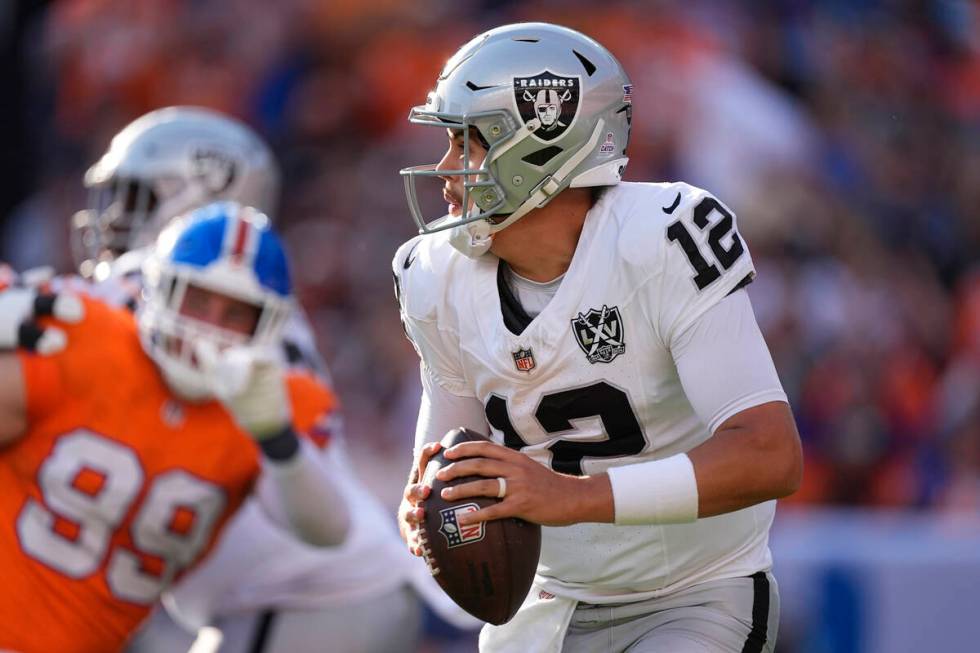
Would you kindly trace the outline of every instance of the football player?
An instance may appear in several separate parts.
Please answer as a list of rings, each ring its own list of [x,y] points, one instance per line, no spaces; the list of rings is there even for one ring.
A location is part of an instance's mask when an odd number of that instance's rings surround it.
[[[321,470],[315,447],[297,434],[312,432],[333,411],[334,397],[310,375],[288,374],[273,353],[293,303],[285,255],[264,214],[230,202],[206,206],[163,234],[144,268],[146,302],[136,315],[88,297],[73,300],[62,294],[51,309],[68,346],[47,348],[47,354],[0,353],[0,481],[0,550],[5,584],[0,596],[0,648],[28,653],[117,651],[169,584],[203,558],[224,525],[254,487],[267,516],[316,545],[338,545],[346,536],[349,521],[346,506],[334,483]],[[13,287],[0,294],[5,320],[18,323],[40,308],[40,302],[23,300],[32,292]]]
[[[322,470],[337,481],[350,512],[350,533],[342,547],[312,548],[270,521],[254,501],[248,500],[206,561],[165,594],[166,610],[158,610],[130,646],[131,653],[186,652],[199,628],[216,625],[222,633],[221,651],[318,651],[327,639],[340,650],[386,651],[411,647],[421,620],[417,589],[448,617],[463,625],[473,625],[452,608],[419,563],[403,551],[389,513],[357,479],[345,451],[339,412],[333,411],[328,421],[318,425],[316,441],[323,446]],[[254,205],[271,216],[276,210],[280,176],[274,155],[259,137],[246,125],[213,111],[192,107],[167,107],[142,116],[123,129],[84,178],[91,195],[90,208],[73,216],[74,245],[80,272],[94,281],[84,289],[118,304],[134,305],[140,285],[139,270],[147,251],[145,247],[179,213],[216,198]],[[329,387],[328,371],[317,351],[311,327],[299,306],[295,304],[284,327],[279,353],[284,363],[314,372]]]
[[[197,107],[168,107],[149,112],[124,127],[112,140],[105,154],[86,171],[83,181],[89,196],[89,206],[71,217],[71,248],[81,278],[94,282],[78,288],[86,294],[94,294],[115,304],[135,307],[139,295],[141,266],[162,230],[176,217],[213,201],[228,200],[255,208],[273,218],[278,204],[280,173],[272,152],[249,127],[220,113]]]
[[[453,463],[439,471],[439,478],[485,477],[444,491],[445,498],[500,497],[502,502],[460,518],[466,523],[516,516],[545,525],[538,575],[525,603],[511,622],[481,632],[481,649],[496,651],[772,651],[775,642],[779,602],[767,540],[776,499],[796,491],[803,463],[793,418],[744,288],[756,273],[731,209],[709,193],[684,183],[622,183],[632,114],[632,84],[616,59],[596,41],[575,31],[548,23],[506,25],[476,36],[448,60],[426,102],[410,111],[410,122],[437,128],[449,142],[438,164],[404,169],[409,207],[422,233],[399,248],[392,262],[402,321],[421,358],[423,392],[416,438],[416,460],[399,514],[403,535],[418,555],[416,533],[429,489],[417,481],[446,431],[460,425],[492,435],[493,443],[463,443],[444,453]],[[422,179],[441,180],[449,214],[434,219],[422,213],[415,185]],[[547,97],[562,121],[546,123],[537,105]]]

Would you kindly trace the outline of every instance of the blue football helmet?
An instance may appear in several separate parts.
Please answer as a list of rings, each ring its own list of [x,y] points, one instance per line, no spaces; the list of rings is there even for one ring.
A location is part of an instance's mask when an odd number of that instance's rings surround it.
[[[212,352],[231,347],[271,347],[279,345],[284,325],[294,306],[286,254],[279,237],[272,231],[268,217],[256,209],[233,202],[218,202],[207,205],[176,220],[162,232],[151,255],[143,265],[144,299],[137,316],[139,329],[144,348],[160,369],[169,386],[184,398],[198,401],[213,396],[204,359],[206,351]],[[250,336],[189,317],[181,312],[185,293],[190,285],[253,305],[259,310],[257,325]]]

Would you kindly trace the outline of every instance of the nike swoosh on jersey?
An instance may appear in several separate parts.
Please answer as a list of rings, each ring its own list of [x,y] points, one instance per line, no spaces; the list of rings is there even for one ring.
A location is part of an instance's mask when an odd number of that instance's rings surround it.
[[[681,198],[681,194],[679,191],[676,197],[672,204],[668,207],[662,207],[662,210],[668,215],[672,214],[679,204]]]
[[[411,265],[414,260],[413,255],[419,243],[417,241],[410,250],[403,264],[403,269],[408,269]]]

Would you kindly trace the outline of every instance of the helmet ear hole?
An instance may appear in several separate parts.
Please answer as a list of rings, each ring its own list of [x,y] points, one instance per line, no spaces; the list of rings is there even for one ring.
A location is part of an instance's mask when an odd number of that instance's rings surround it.
[[[531,165],[538,166],[538,167],[546,165],[549,161],[563,151],[562,147],[553,146],[549,146],[524,156],[522,160]]]

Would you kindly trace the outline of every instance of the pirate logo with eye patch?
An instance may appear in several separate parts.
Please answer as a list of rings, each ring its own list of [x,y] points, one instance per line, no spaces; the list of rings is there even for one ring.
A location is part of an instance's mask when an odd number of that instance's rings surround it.
[[[544,142],[551,142],[558,138],[574,124],[580,105],[581,78],[577,76],[568,76],[558,75],[546,70],[536,75],[514,78],[514,97],[518,113],[526,125],[537,118],[539,125],[532,135]]]

